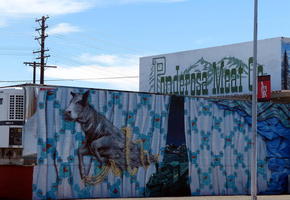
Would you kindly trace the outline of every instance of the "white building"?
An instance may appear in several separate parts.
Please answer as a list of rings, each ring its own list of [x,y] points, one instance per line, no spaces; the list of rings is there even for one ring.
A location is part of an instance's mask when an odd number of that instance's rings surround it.
[[[251,94],[252,90],[253,50],[253,42],[245,42],[236,44],[185,51],[166,54],[156,55],[140,58],[140,92],[147,92],[199,96],[219,96],[232,95]],[[288,61],[290,57],[290,38],[279,37],[279,38],[266,39],[258,41],[258,67],[257,71],[259,76],[264,75],[270,75],[271,79],[272,91],[290,90],[290,66]]]

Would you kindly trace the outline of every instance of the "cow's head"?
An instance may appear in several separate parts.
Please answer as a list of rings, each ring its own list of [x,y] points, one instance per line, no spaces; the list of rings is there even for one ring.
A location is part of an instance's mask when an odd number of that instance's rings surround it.
[[[67,108],[65,109],[64,114],[65,119],[71,121],[82,121],[82,119],[84,116],[84,109],[87,105],[88,107],[88,102],[89,90],[84,93],[85,94],[75,93],[71,92],[72,98]]]

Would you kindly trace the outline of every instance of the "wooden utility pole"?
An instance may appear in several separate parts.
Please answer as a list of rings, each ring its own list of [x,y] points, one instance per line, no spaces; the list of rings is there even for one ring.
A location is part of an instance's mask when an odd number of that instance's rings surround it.
[[[49,55],[45,55],[45,52],[48,51],[49,51],[49,49],[45,49],[45,39],[47,36],[45,33],[46,28],[48,28],[49,27],[45,25],[46,20],[50,17],[41,16],[43,17],[39,19],[34,20],[39,23],[40,27],[41,28],[34,29],[39,33],[40,37],[35,37],[35,41],[36,40],[39,42],[40,46],[40,50],[32,53],[40,53],[40,56],[37,58],[35,59],[40,59],[40,84],[44,84],[44,69],[45,61],[44,59],[49,57]]]
[[[33,67],[33,82],[35,85],[36,81],[36,68],[39,67],[40,67],[40,84],[44,84],[44,72],[45,68],[56,68],[56,66],[50,66],[46,65],[46,63],[45,59],[46,59],[51,56],[49,55],[45,55],[45,52],[49,51],[49,49],[45,49],[45,39],[49,36],[45,34],[45,30],[49,27],[45,24],[46,20],[50,17],[46,16],[42,16],[42,18],[34,20],[36,21],[34,22],[38,22],[40,27],[35,29],[35,31],[37,31],[39,35],[39,37],[35,37],[35,40],[37,40],[40,46],[40,50],[36,51],[33,51],[34,54],[38,53],[41,55],[35,59],[37,59],[41,61],[39,62],[24,62],[24,64]]]
[[[41,66],[41,63],[38,63],[34,61],[35,62],[24,62],[23,64],[33,67],[33,84],[36,84],[36,68]],[[50,66],[46,65],[43,67],[50,68],[55,68],[58,66]]]
[[[36,84],[36,62],[35,61],[33,62],[24,62],[25,65],[29,65],[29,66],[33,67],[33,84]],[[38,62],[37,64],[39,64]]]

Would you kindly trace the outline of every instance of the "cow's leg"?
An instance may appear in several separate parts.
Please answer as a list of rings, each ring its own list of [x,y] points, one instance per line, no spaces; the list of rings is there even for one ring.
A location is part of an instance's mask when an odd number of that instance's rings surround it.
[[[104,159],[106,158],[102,158],[99,152],[100,147],[101,148],[105,148],[109,147],[107,145],[107,138],[105,137],[98,139],[92,142],[90,146],[91,149],[98,161],[99,161],[101,166],[102,166],[105,160]]]
[[[83,156],[86,155],[90,154],[90,152],[86,144],[84,144],[80,146],[78,150],[79,167],[80,175],[82,180],[84,177],[84,175],[87,176],[86,172],[85,174],[85,169],[84,165]]]
[[[85,176],[88,176],[89,174],[92,163],[92,158],[90,155],[88,166],[85,166]]]

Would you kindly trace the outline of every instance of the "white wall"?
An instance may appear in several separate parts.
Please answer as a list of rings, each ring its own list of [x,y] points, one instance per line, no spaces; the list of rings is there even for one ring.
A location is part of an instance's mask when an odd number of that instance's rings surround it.
[[[247,65],[249,57],[252,57],[253,53],[253,47],[252,42],[246,42],[244,43],[234,44],[230,45],[208,48],[174,53],[145,57],[140,58],[140,84],[139,82],[141,92],[160,92],[156,91],[150,90],[150,85],[149,81],[154,75],[154,68],[156,71],[156,68],[152,67],[152,59],[159,57],[166,57],[166,76],[172,76],[176,75],[176,65],[180,66],[179,74],[183,72],[202,58],[210,63],[217,62],[226,57],[233,57],[238,59]],[[262,40],[258,41],[258,63],[264,66],[264,74],[271,75],[272,90],[281,90],[281,38],[274,38],[270,39]],[[237,93],[243,93],[245,94],[250,93],[248,86],[248,79],[246,78],[247,74],[244,73],[242,81],[243,83],[243,91]],[[202,64],[198,63],[196,68],[189,70],[189,73],[200,71],[207,71]],[[208,95],[212,95],[212,88],[209,84],[208,89],[210,90]],[[228,66],[229,70],[232,68]],[[152,79],[156,80],[156,77]]]

